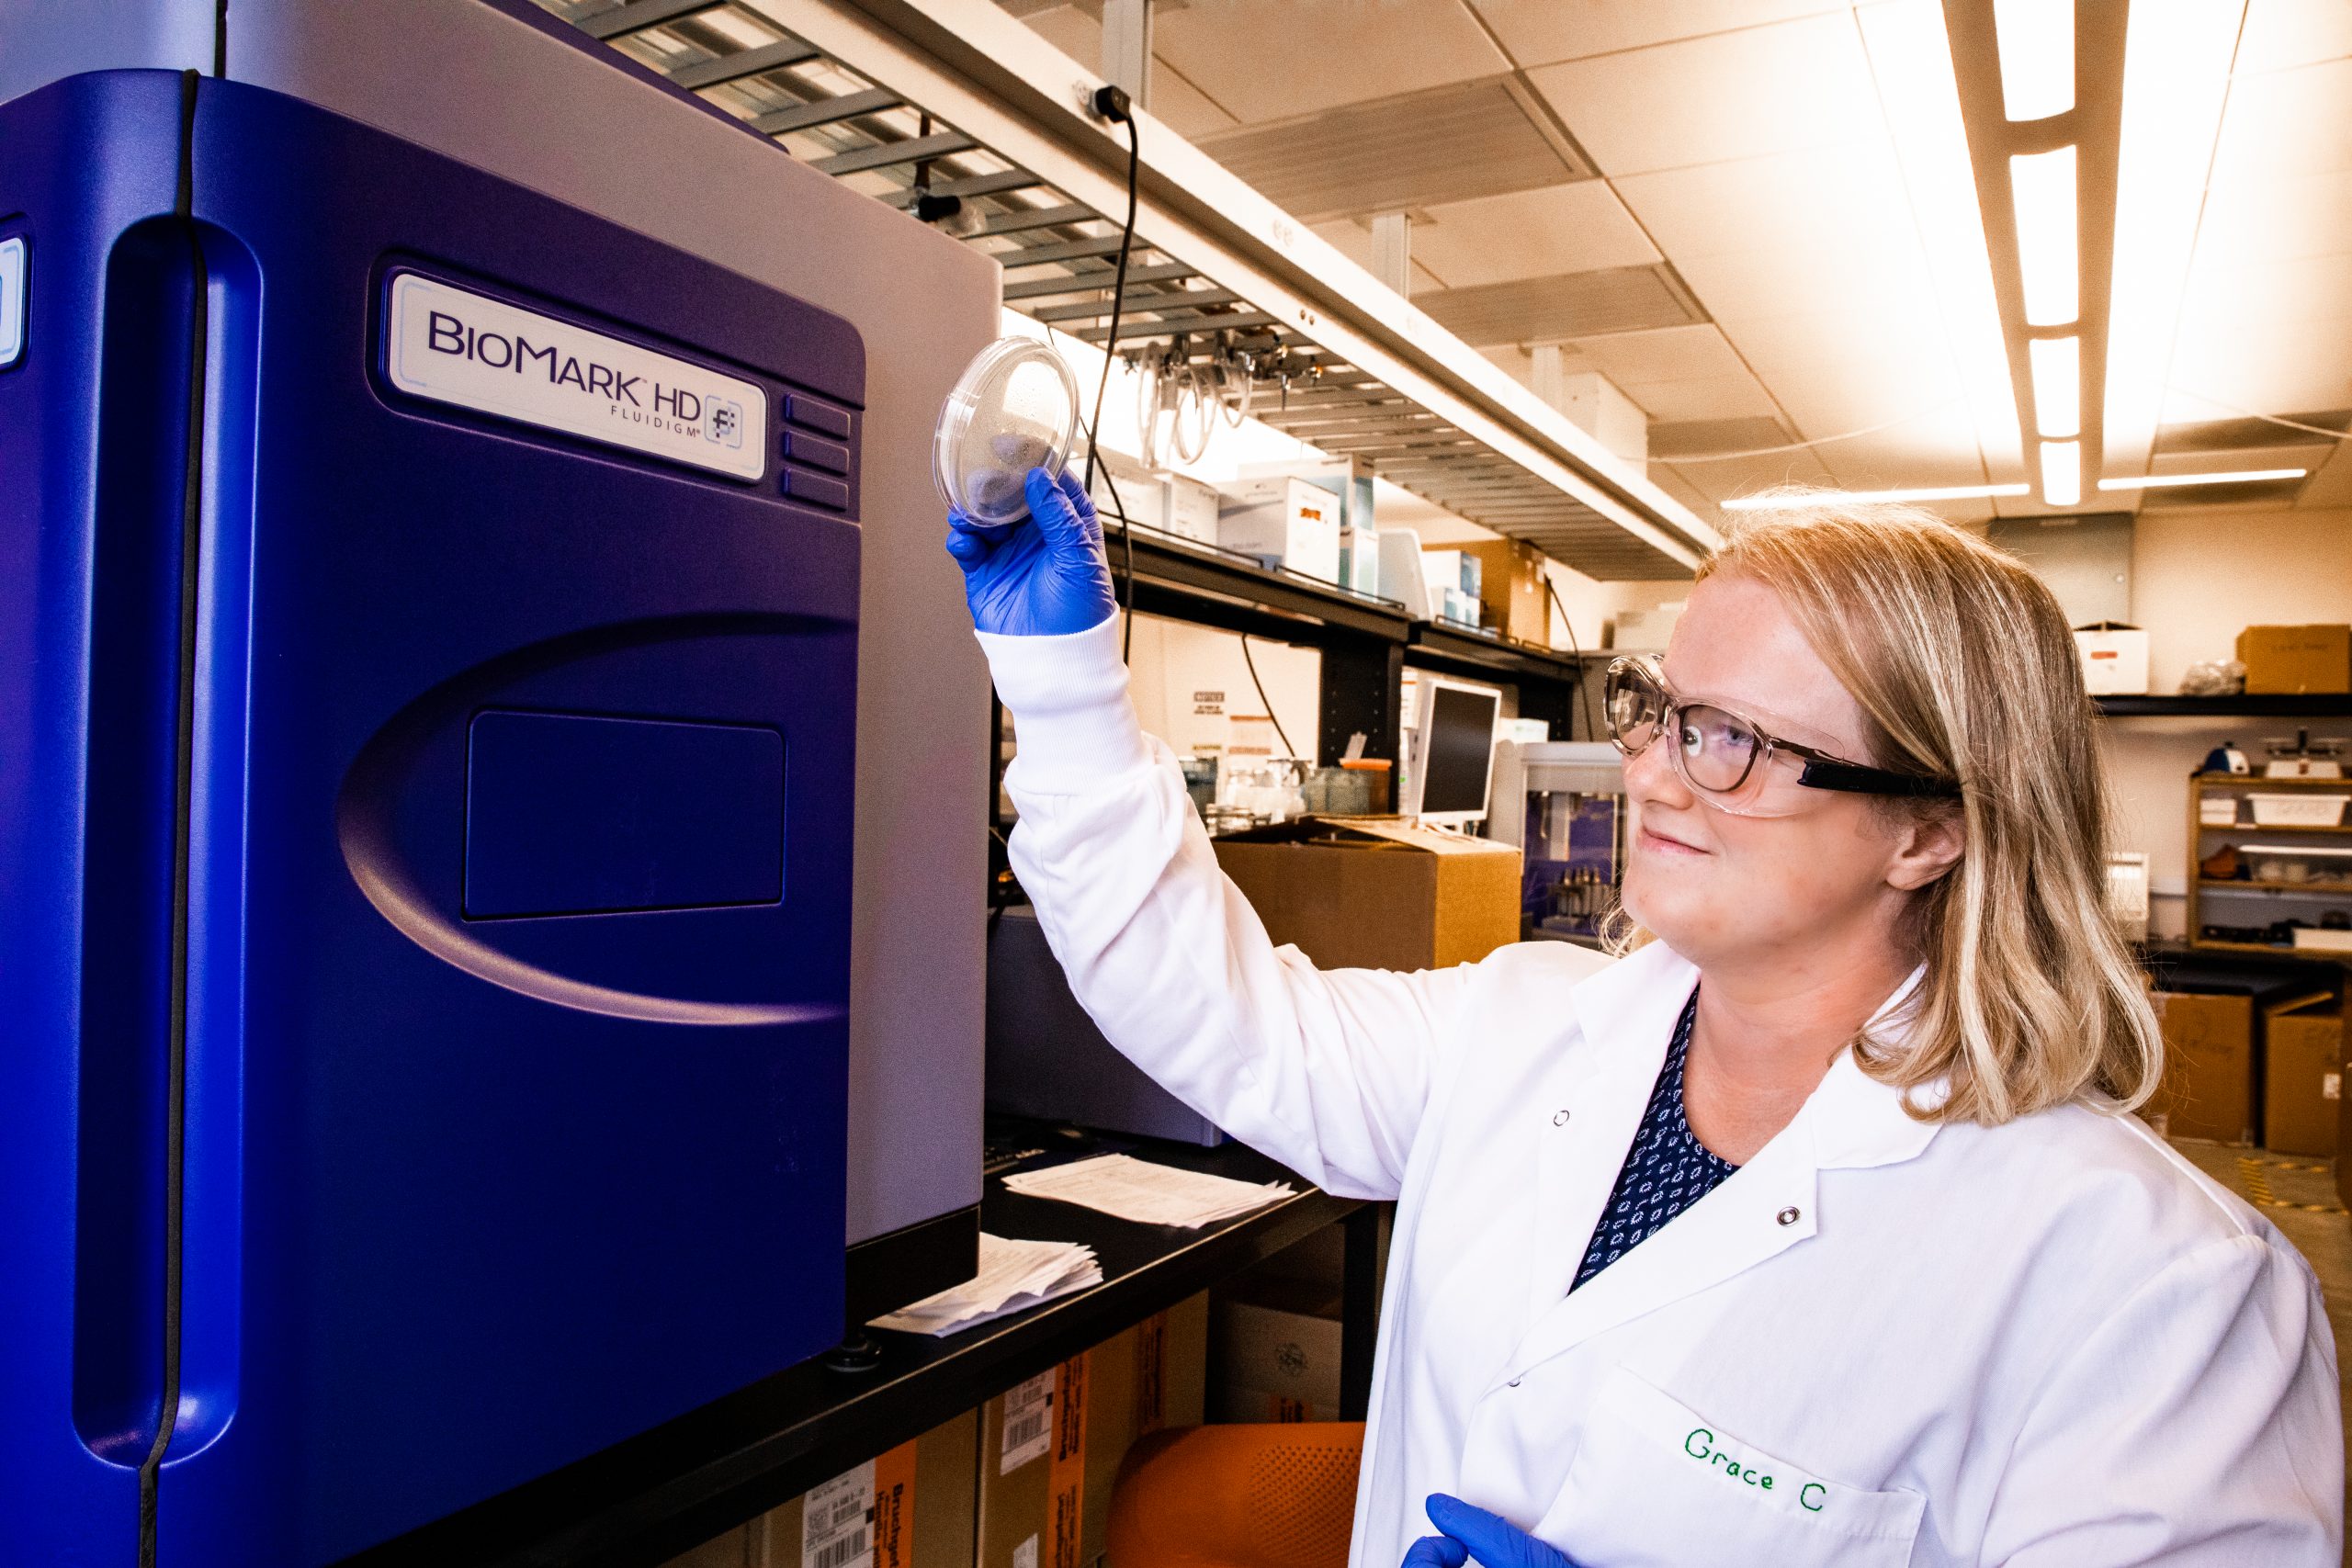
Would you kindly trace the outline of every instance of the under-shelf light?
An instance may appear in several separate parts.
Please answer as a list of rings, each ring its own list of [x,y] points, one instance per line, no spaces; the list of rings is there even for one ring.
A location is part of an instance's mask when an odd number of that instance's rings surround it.
[[[2013,122],[2041,119],[2070,111],[2075,104],[2075,19],[2073,0],[1995,0],[1994,16],[2006,118]]]
[[[2097,487],[2103,491],[2128,491],[2301,479],[2311,471],[2303,468],[2275,468],[2183,474],[2168,474],[2100,479]]]
[[[2055,508],[2077,505],[2081,498],[2080,444],[2076,441],[2045,441],[2041,444],[2041,454],[2043,503]]]
[[[1943,501],[2024,495],[2030,493],[2030,487],[2023,482],[1963,486],[1900,488],[1874,491],[1809,491],[1781,495],[1770,494],[1725,500],[1718,504],[1726,512],[1797,510],[1844,503]]]
[[[2079,338],[2072,336],[2029,340],[2029,349],[2038,434],[2045,438],[2072,438],[2081,434],[2081,409]]]
[[[2075,321],[2079,314],[2077,221],[2077,149],[2071,144],[2046,152],[2011,156],[2009,168],[2026,319],[2029,326],[2062,326]]]

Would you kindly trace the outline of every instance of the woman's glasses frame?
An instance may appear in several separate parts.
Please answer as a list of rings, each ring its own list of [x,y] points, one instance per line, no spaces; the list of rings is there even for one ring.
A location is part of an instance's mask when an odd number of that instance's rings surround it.
[[[1710,787],[1691,778],[1679,746],[1672,755],[1678,775],[1702,796],[1722,798],[1735,795],[1777,754],[1786,754],[1803,761],[1796,782],[1804,787],[1835,792],[1916,799],[1954,799],[1962,794],[1958,782],[1934,775],[1904,773],[1851,761],[1771,734],[1745,716],[1717,704],[1685,704],[1674,696],[1656,665],[1645,660],[1622,657],[1611,661],[1605,675],[1604,702],[1612,743],[1628,758],[1638,755],[1670,729],[1686,708],[1704,708],[1722,715],[1748,732],[1756,740],[1738,779],[1727,787]],[[1621,729],[1616,694],[1626,684],[1646,689],[1657,703],[1657,716],[1649,739],[1630,745]]]

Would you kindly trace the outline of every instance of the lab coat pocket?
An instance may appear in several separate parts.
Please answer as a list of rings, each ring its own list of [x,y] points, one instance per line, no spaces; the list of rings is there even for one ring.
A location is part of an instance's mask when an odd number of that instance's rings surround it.
[[[1584,1421],[1581,1439],[1557,1499],[1536,1530],[1586,1568],[1683,1568],[1695,1563],[1770,1563],[1775,1568],[1898,1568],[1908,1562],[1923,1514],[1924,1497],[1905,1490],[1871,1491],[1852,1487],[1757,1449],[1620,1367],[1609,1373]]]

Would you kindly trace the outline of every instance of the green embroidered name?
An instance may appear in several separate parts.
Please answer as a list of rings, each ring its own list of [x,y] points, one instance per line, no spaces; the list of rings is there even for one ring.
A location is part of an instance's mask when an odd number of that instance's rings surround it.
[[[1682,1447],[1687,1455],[1708,1464],[1713,1472],[1765,1492],[1775,1489],[1775,1476],[1752,1466],[1745,1465],[1715,1448],[1716,1437],[1711,1429],[1696,1427],[1686,1437]],[[1799,1488],[1800,1506],[1809,1511],[1821,1512],[1826,1499],[1826,1488],[1820,1483],[1807,1482]]]

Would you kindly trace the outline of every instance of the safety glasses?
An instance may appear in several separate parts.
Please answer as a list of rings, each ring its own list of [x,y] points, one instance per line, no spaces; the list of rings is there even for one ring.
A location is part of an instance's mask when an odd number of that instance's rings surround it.
[[[1674,742],[1669,755],[1679,778],[1708,804],[1736,815],[1786,816],[1802,808],[1802,797],[1776,784],[1792,771],[1773,765],[1783,757],[1795,763],[1793,784],[1816,790],[1912,798],[1958,798],[1957,782],[1929,775],[1902,773],[1854,762],[1770,735],[1745,717],[1714,705],[1679,702],[1668,690],[1659,672],[1643,660],[1621,657],[1608,667],[1604,701],[1612,741],[1629,758],[1644,752],[1664,733]]]

